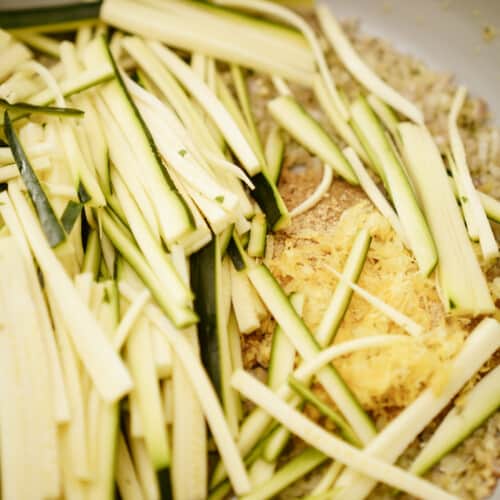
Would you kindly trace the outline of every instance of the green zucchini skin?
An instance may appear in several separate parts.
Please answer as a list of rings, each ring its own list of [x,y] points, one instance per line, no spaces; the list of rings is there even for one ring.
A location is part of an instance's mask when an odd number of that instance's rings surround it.
[[[269,227],[273,230],[277,230],[286,227],[289,222],[289,216],[285,205],[275,185],[264,172],[261,172],[252,177],[252,181],[256,188],[252,191],[252,195],[266,216]]]
[[[4,29],[19,29],[40,26],[68,23],[72,23],[76,21],[98,19],[102,0],[87,2],[77,2],[69,4],[25,9],[0,9],[0,25]]]
[[[18,112],[33,114],[39,114],[54,115],[62,117],[83,117],[84,111],[75,108],[51,106],[40,106],[22,102],[10,103],[6,100],[0,97],[0,109],[6,109]]]
[[[214,236],[210,243],[191,256],[190,261],[191,287],[195,295],[194,308],[200,319],[198,326],[198,333],[201,350],[202,361],[220,398],[221,396],[221,379],[219,353],[219,346],[217,332],[217,289],[216,285],[217,275],[217,266],[220,266],[220,255],[217,248],[217,240]]]
[[[56,247],[66,239],[65,233],[31,165],[26,155],[13,127],[8,111],[4,112],[4,132],[26,188],[34,205],[44,233],[51,247]]]
[[[68,235],[71,231],[77,219],[81,213],[83,208],[83,204],[72,200],[70,200],[66,206],[64,211],[61,217],[61,224]]]

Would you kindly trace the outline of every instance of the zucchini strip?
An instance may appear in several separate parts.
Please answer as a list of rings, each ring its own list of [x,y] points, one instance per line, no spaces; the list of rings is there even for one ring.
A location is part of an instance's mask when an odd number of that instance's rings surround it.
[[[465,401],[459,401],[447,415],[411,465],[409,471],[422,476],[471,434],[476,429],[486,421],[500,406],[500,394],[498,388],[500,384],[500,365],[483,377],[465,397]]]
[[[67,391],[65,386],[60,357],[54,337],[54,333],[49,314],[41,286],[37,275],[37,271],[30,250],[29,245],[25,237],[21,226],[11,201],[7,193],[4,192],[0,194],[0,212],[10,234],[14,237],[19,248],[24,258],[29,279],[33,285],[32,292],[37,305],[39,328],[43,335],[49,359],[49,369],[51,373],[51,388],[53,396],[54,418],[60,424],[69,422],[70,414]]]
[[[418,124],[423,124],[424,120],[422,112],[412,103],[397,92],[374,73],[360,57],[352,46],[335,17],[328,6],[319,3],[316,8],[317,17],[324,33],[340,59],[352,75],[370,91],[398,111]]]
[[[155,368],[149,323],[148,319],[142,315],[135,324],[127,340],[125,356],[134,384],[134,393],[147,450],[155,470],[160,471],[169,467],[170,463],[170,451],[168,445],[167,428],[164,423],[164,417],[160,394],[160,389]]]
[[[243,494],[250,490],[250,483],[242,459],[229,430],[221,407],[214,389],[201,364],[188,341],[180,331],[176,330],[158,308],[152,305],[148,305],[146,311],[152,322],[156,324],[166,338],[185,369],[193,388],[196,393],[227,471],[235,492],[239,494]],[[128,300],[133,300],[136,294],[129,288],[120,285],[120,292],[124,294]]]
[[[343,153],[350,163],[365,193],[380,212],[390,223],[394,231],[405,245],[405,246],[409,247],[409,242],[405,235],[404,230],[397,214],[381,192],[366,170],[357,154],[352,148],[348,147],[343,150]]]
[[[117,449],[115,478],[118,491],[122,500],[146,500],[143,494],[137,475],[127,444],[126,440],[122,432],[119,432]]]
[[[91,0],[81,3],[59,4],[51,6],[30,8],[26,9],[5,10],[0,10],[0,25],[5,29],[24,29],[29,28],[38,32],[59,30],[68,31],[72,29],[76,24],[85,21],[91,21],[96,22],[99,17],[99,13],[101,5],[101,0]]]
[[[450,186],[443,161],[434,140],[426,128],[407,123],[398,125],[408,172],[419,197],[436,245],[439,258],[438,270],[441,298],[447,311],[473,315],[494,313],[495,309],[484,274],[480,267],[470,241],[458,206]]]
[[[4,80],[20,66],[24,62],[30,60],[32,57],[32,53],[26,46],[21,43],[13,43],[1,49],[1,58],[2,58],[0,66],[0,83]],[[0,13],[0,17],[2,17],[1,11]],[[0,23],[0,27],[4,25]]]
[[[131,381],[128,373],[119,357],[116,355],[97,322],[78,295],[77,291],[49,246],[37,221],[27,202],[16,186],[11,185],[8,190],[33,253],[43,273],[46,283],[49,287],[58,307],[84,365],[103,399],[112,402],[124,395],[131,389]],[[75,317],[79,317],[79,321],[74,321]]]
[[[181,327],[189,326],[197,321],[197,317],[193,310],[187,306],[181,306],[177,303],[173,303],[171,292],[163,287],[160,281],[151,268],[142,253],[140,252],[127,229],[111,215],[106,210],[101,210],[98,216],[104,232],[111,241],[114,246],[119,249],[122,256],[136,272],[140,278],[149,289],[160,306],[167,316],[171,318],[173,322]]]
[[[423,327],[412,320],[412,319],[368,292],[350,280],[330,266],[324,266],[342,282],[348,286],[364,299],[388,317],[395,323],[402,328],[409,334],[413,336],[420,336],[423,332]]]
[[[354,149],[364,162],[368,162],[369,160],[364,149],[359,140],[347,121],[342,114],[336,107],[334,102],[329,98],[328,91],[320,75],[315,75],[313,82],[313,87],[316,99],[330,122],[333,126],[335,130],[340,136],[350,147]]]
[[[24,452],[19,451],[24,460],[25,469],[30,473],[31,488],[44,497],[57,497],[60,493],[58,457],[57,429],[53,414],[51,395],[51,382],[49,362],[43,336],[38,327],[38,317],[36,304],[33,295],[26,263],[14,238],[10,237],[0,239],[1,272],[2,276],[0,291],[2,302],[3,335],[11,337],[15,347],[18,369],[19,388],[15,398],[21,398],[22,412],[17,416],[25,422],[25,434]]]
[[[179,500],[191,500],[195,498],[205,498],[207,494],[207,484],[208,466],[206,425],[202,409],[185,369],[177,356],[172,356],[173,360],[172,378],[173,406],[172,451],[172,485],[175,498]],[[172,249],[172,256],[173,262],[185,283],[189,285],[189,267],[185,254],[181,247],[175,245]],[[184,334],[195,356],[199,359],[200,349],[196,328],[192,326],[185,330]]]
[[[7,110],[4,115],[4,131],[24,183],[33,202],[44,233],[51,247],[55,247],[62,243],[65,239],[65,234],[43,189],[33,169],[30,164],[21,144],[14,129]]]
[[[281,327],[277,325],[273,333],[267,383],[268,387],[275,391],[282,385],[287,382],[287,378],[293,371],[296,355],[296,351],[294,346],[290,341]],[[268,463],[275,463],[288,442],[290,437],[290,432],[282,426],[277,426],[266,439],[262,452],[262,456]],[[304,304],[304,296],[298,292],[290,295],[290,302],[299,315],[302,317]]]
[[[339,281],[331,298],[328,306],[315,333],[315,337],[321,347],[326,347],[333,341],[351,301],[352,293],[352,289],[345,282]],[[353,282],[358,280],[363,268],[370,247],[371,239],[369,232],[367,230],[361,229],[356,236],[344,266],[343,275]]]
[[[101,12],[101,18],[112,25],[147,38],[153,38],[172,46],[193,52],[200,52],[218,59],[238,64],[271,74],[279,74],[293,81],[307,85],[311,85],[312,75],[311,58],[306,59],[307,66],[297,64],[296,54],[291,55],[291,61],[280,62],[286,53],[286,47],[274,48],[270,53],[269,48],[270,36],[257,43],[254,36],[261,36],[258,30],[252,29],[252,33],[240,36],[240,30],[234,30],[234,22],[224,23],[223,33],[233,33],[235,38],[238,37],[239,43],[235,44],[220,36],[221,28],[207,25],[206,21],[197,24],[198,29],[194,28],[195,22],[192,15],[181,15],[145,5],[140,5],[129,0],[105,0]],[[186,22],[190,22],[191,30],[185,30]]]
[[[157,42],[149,42],[149,46],[153,49],[155,53],[167,67],[195,98],[204,109],[207,114],[212,118],[235,154],[250,175],[254,175],[260,172],[262,167],[250,146],[242,134],[232,118],[216,97],[199,77],[178,57],[171,51]]]
[[[70,234],[74,226],[76,221],[80,215],[84,204],[70,200],[66,206],[63,213],[61,217],[61,224],[67,234]]]
[[[459,133],[457,122],[460,110],[463,106],[466,95],[466,91],[465,87],[460,87],[456,93],[448,119],[448,127],[450,143],[453,156],[456,167],[452,171],[459,192],[461,196],[460,200],[470,237],[475,240],[478,238],[483,256],[486,261],[491,261],[499,255],[499,249],[492,229],[487,218],[472,180],[467,162],[464,146]]]
[[[50,56],[54,58],[58,59],[60,55],[59,50],[60,45],[58,41],[47,36],[40,34],[30,32],[20,31],[15,32],[15,38],[21,41],[27,45],[42,53]]]
[[[500,323],[494,319],[486,318],[470,334],[461,350],[451,362],[448,382],[437,397],[432,388],[425,389],[416,400],[407,407],[380,432],[370,444],[364,450],[366,456],[376,456],[387,462],[393,463],[422,430],[442,411],[455,395],[480,368],[500,346]],[[364,499],[377,483],[372,478],[363,476],[353,470],[346,469],[336,483],[336,487],[343,488],[344,492],[341,498],[351,500]],[[438,498],[431,495],[430,498]]]
[[[278,184],[283,162],[285,148],[285,144],[281,134],[280,128],[278,126],[274,126],[271,130],[267,138],[265,146],[265,152],[266,162],[269,179],[276,185]]]
[[[154,270],[166,293],[175,303],[186,307],[191,301],[191,292],[181,280],[172,263],[171,258],[164,250],[158,241],[154,239],[147,226],[145,221],[141,216],[138,206],[136,205],[123,182],[119,176],[112,176],[113,186],[126,216],[132,233],[139,247],[143,253],[149,264]]]
[[[436,265],[438,257],[433,239],[426,220],[420,208],[403,165],[396,154],[383,129],[378,119],[369,106],[364,98],[360,98],[351,105],[352,124],[379,175],[383,181],[392,200],[421,272],[426,276],[432,272]]]
[[[311,27],[305,22],[303,18],[287,8],[264,0],[214,0],[216,4],[235,7],[246,10],[254,11],[262,14],[266,14],[279,19],[299,30],[308,42],[314,55],[315,61],[330,96],[335,105],[345,119],[348,117],[348,111],[339,95],[334,83],[332,76],[327,64],[323,51],[315,34]]]
[[[14,112],[20,112],[24,114],[38,114],[53,115],[61,117],[81,117],[85,114],[83,110],[67,107],[45,106],[39,106],[22,102],[10,103],[6,100],[0,98],[0,109],[7,110],[11,110]]]
[[[290,133],[294,139],[315,155],[319,156],[325,163],[348,182],[354,185],[359,183],[351,167],[338,147],[328,135],[321,126],[292,96],[280,96],[268,102],[268,109],[272,116],[284,130]]]
[[[241,497],[241,500],[263,500],[273,497],[288,486],[307,474],[327,460],[327,456],[313,448],[307,448],[279,469],[266,481],[255,486],[250,493]]]
[[[456,497],[445,492],[431,483],[423,480],[353,447],[329,433],[300,413],[289,406],[269,389],[246,372],[239,370],[232,376],[232,385],[244,395],[306,442],[319,451],[358,471],[378,480],[419,497],[443,500],[456,500]]]
[[[250,280],[275,319],[281,326],[301,356],[307,361],[316,355],[320,350],[318,343],[289,302],[287,297],[266,266],[261,264],[247,271]],[[361,407],[359,403],[333,366],[323,368],[317,375],[324,388],[342,412],[361,440],[365,443],[369,442],[375,435],[373,424]]]
[[[131,147],[142,166],[142,171],[147,180],[149,189],[158,215],[158,220],[167,244],[171,244],[194,230],[194,221],[189,209],[169,175],[163,164],[153,139],[129,93],[104,39],[100,39],[95,47],[95,55],[105,60],[114,68],[115,80],[106,85],[101,94],[121,128],[126,135]]]

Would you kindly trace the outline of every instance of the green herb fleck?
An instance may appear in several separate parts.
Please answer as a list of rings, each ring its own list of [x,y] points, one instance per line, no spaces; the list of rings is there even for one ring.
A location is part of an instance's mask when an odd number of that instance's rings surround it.
[[[185,149],[182,149],[178,151],[178,154],[182,157],[186,156],[187,152]]]
[[[220,195],[221,196],[218,196],[214,199],[219,203],[223,203],[224,201],[224,196]]]

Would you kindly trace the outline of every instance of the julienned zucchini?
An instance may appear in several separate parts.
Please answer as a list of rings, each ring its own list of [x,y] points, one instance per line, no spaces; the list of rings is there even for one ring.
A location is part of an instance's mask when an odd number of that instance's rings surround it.
[[[272,116],[280,125],[285,130],[291,134],[293,138],[311,152],[319,157],[331,168],[348,182],[355,185],[358,184],[357,178],[348,162],[336,144],[330,138],[318,122],[313,119],[292,96],[281,96],[276,98],[268,103],[268,108]]]
[[[247,252],[250,257],[263,257],[265,252],[266,244],[267,230],[267,226],[265,214],[258,212],[253,218],[251,224],[250,235],[247,248]]]
[[[345,420],[338,413],[325,403],[310,389],[302,382],[292,376],[288,376],[288,383],[291,388],[307,402],[315,406],[318,410],[338,427],[340,433],[346,441],[356,446],[362,446],[359,440]]]
[[[99,15],[102,0],[93,1],[77,2],[43,7],[22,9],[0,9],[0,25],[4,29],[21,29],[30,28],[40,32],[45,31],[68,31],[74,29],[80,25],[85,21],[97,22]]]
[[[287,463],[277,471],[274,474],[269,480],[256,486],[249,494],[243,496],[241,500],[263,500],[268,498],[272,498],[278,493],[326,461],[328,457],[314,448],[307,448]]]
[[[191,288],[195,295],[194,307],[200,319],[200,323],[198,327],[198,333],[201,350],[201,355],[203,363],[217,392],[221,397],[221,377],[219,355],[218,326],[219,305],[217,297],[217,289],[221,285],[216,282],[220,277],[220,271],[221,261],[216,238],[212,238],[211,242],[202,249],[191,256],[190,261]]]
[[[260,264],[247,270],[250,280],[256,289],[262,300],[276,320],[286,333],[300,355],[306,360],[311,358],[319,352],[320,348],[316,340],[292,306],[279,284],[264,264]],[[334,401],[359,438],[365,443],[369,442],[376,434],[374,426],[370,419],[366,414],[353,394],[332,365],[323,368],[317,375],[325,390]]]
[[[51,247],[55,247],[62,243],[66,238],[65,233],[33,169],[30,164],[21,144],[13,127],[8,111],[4,112],[4,132],[11,149],[13,156],[18,167],[22,178],[34,205],[43,230],[48,241]]]
[[[487,314],[496,311],[490,294],[485,276],[481,269],[471,244],[458,206],[448,180],[444,164],[435,142],[426,128],[408,123],[401,123],[398,128],[409,175],[420,200],[434,239],[439,257],[438,272],[442,300],[447,311],[463,314]],[[411,233],[407,232],[408,237],[411,238]]]
[[[68,107],[44,106],[39,106],[23,102],[9,103],[7,100],[0,98],[0,110],[8,110],[13,112],[17,112],[29,114],[38,114],[53,115],[63,117],[82,117],[85,113],[81,110]]]
[[[171,244],[193,231],[194,227],[193,217],[185,201],[179,193],[162,162],[156,146],[138,110],[130,96],[105,40],[101,38],[96,53],[104,60],[108,61],[114,69],[115,80],[110,82],[102,91],[102,95],[123,130],[127,135],[130,143],[135,151],[139,152],[145,176],[151,180],[149,187],[157,210],[161,212],[161,220],[168,220],[168,224],[164,223],[162,227],[167,244]]]
[[[346,311],[350,303],[353,291],[348,285],[343,282],[339,282],[336,287],[329,304],[324,314],[320,324],[315,334],[316,339],[320,346],[325,347],[331,343],[337,333]],[[370,245],[371,238],[367,230],[361,230],[357,235],[344,266],[343,275],[351,281],[356,282],[360,275],[364,265]]]
[[[364,98],[358,98],[351,106],[351,118],[353,126],[361,142],[387,189],[396,209],[422,274],[429,275],[435,267],[437,262],[437,255],[434,242],[426,220],[418,204],[409,181],[406,175],[404,168],[389,142],[379,121]]]
[[[214,235],[210,243],[190,258],[191,276],[191,286],[195,296],[194,307],[201,320],[198,326],[198,334],[202,360],[218,393],[223,405],[228,422],[237,432],[237,421],[234,403],[234,395],[230,386],[230,377],[232,372],[230,347],[227,326],[230,304],[230,295],[229,270],[221,260],[220,241],[218,236]]]
[[[252,192],[252,196],[257,202],[262,210],[266,215],[267,221],[270,228],[275,231],[287,227],[290,221],[290,217],[285,204],[275,184],[268,176],[266,172],[261,172],[251,178],[256,188]]]
[[[142,253],[140,252],[127,228],[111,213],[106,209],[99,211],[98,217],[104,232],[109,239],[149,289],[161,308],[177,327],[186,327],[196,322],[198,318],[191,308],[184,306],[179,306],[172,301],[171,296],[165,288],[161,286],[154,272],[146,261]]]
[[[445,418],[411,465],[409,470],[418,475],[423,475],[437,463],[448,453],[456,447],[500,407],[500,365],[484,377],[465,397],[465,401],[458,402]]]
[[[279,126],[275,126],[269,133],[265,146],[265,154],[267,166],[267,171],[269,178],[274,184],[278,184],[279,179],[281,172],[283,161],[285,145]]]

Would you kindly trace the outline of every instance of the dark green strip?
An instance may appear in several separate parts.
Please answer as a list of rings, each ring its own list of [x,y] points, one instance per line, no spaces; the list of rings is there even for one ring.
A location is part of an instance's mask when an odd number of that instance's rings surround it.
[[[83,204],[70,200],[67,205],[61,217],[61,224],[68,235],[71,232],[77,219],[81,213],[83,208]]]
[[[246,265],[245,254],[243,249],[236,235],[233,235],[227,247],[227,253],[231,259],[234,266],[236,270],[241,271],[246,269]]]
[[[84,115],[84,111],[75,108],[51,106],[40,106],[22,102],[14,103],[9,103],[7,100],[0,98],[0,108],[2,108],[14,111],[32,114],[42,114],[73,117],[81,117]]]
[[[198,336],[200,341],[202,361],[217,392],[221,397],[221,380],[218,337],[217,332],[217,268],[220,264],[217,260],[218,253],[216,246],[219,242],[214,236],[211,241],[203,248],[191,256],[190,260],[191,278],[191,288],[195,294],[194,309],[200,319],[198,326]]]
[[[51,247],[55,247],[65,240],[65,233],[31,165],[14,130],[8,111],[4,112],[4,132],[26,188],[34,205],[43,230]]]
[[[63,23],[89,19],[98,19],[101,5],[101,0],[96,1],[72,3],[71,4],[23,9],[0,9],[0,26],[4,29],[15,29]]]
[[[275,184],[271,181],[265,173],[263,171],[252,178],[255,188],[251,193],[266,216],[269,227],[273,230],[277,230],[286,226],[289,221],[288,211]]]
[[[160,493],[160,500],[172,500],[173,498],[171,483],[170,473],[170,469],[167,467],[156,472],[158,480]]]

